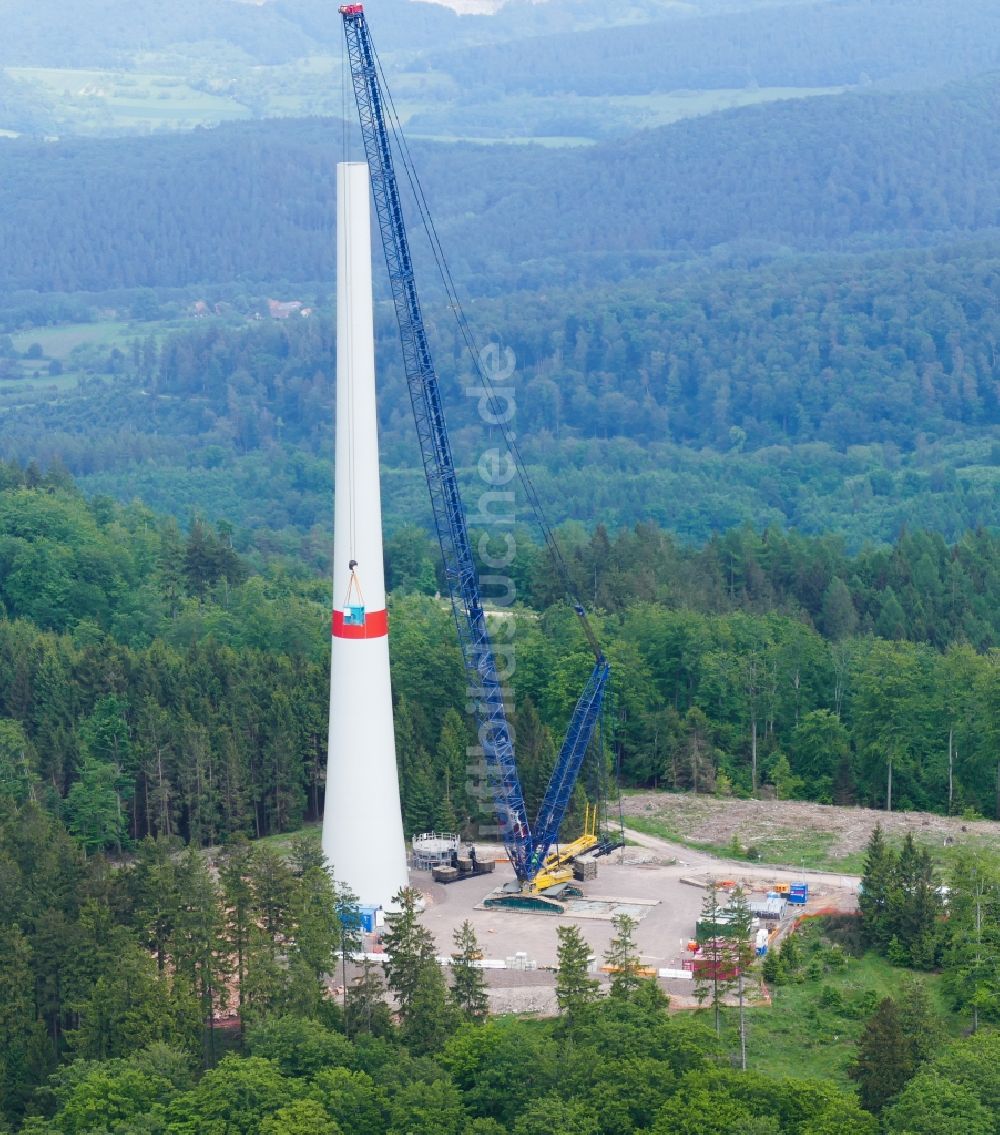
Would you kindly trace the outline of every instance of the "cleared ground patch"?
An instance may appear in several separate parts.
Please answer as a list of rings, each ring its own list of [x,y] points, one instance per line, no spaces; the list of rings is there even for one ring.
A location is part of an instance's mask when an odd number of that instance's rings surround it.
[[[757,851],[761,862],[849,873],[859,873],[874,825],[880,824],[891,841],[901,840],[908,831],[939,858],[947,857],[956,847],[996,846],[1000,838],[1000,823],[915,812],[890,812],[792,801],[738,800],[661,792],[642,792],[623,795],[623,809],[627,824],[639,831],[712,853],[728,855]]]

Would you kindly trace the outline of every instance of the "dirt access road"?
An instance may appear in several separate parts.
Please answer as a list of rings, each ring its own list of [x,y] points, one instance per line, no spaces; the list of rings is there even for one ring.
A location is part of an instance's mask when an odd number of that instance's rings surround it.
[[[625,836],[633,843],[649,851],[664,865],[664,876],[727,879],[752,882],[806,882],[819,886],[842,888],[854,894],[861,880],[859,875],[795,868],[782,868],[722,858],[625,827]]]

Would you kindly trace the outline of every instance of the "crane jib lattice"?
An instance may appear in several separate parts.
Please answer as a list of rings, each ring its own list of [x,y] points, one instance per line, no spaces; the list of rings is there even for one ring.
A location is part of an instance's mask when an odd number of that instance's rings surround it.
[[[441,402],[439,386],[424,328],[385,116],[378,62],[360,3],[341,7],[361,134],[370,173],[375,209],[402,345],[404,367],[455,623],[465,666],[473,678],[481,749],[505,846],[519,880],[524,884],[536,876],[558,831],[598,719],[611,668],[598,648],[595,668],[577,704],[534,826],[528,822],[500,680],[479,591],[477,572]],[[577,607],[592,645],[596,645],[581,608]]]

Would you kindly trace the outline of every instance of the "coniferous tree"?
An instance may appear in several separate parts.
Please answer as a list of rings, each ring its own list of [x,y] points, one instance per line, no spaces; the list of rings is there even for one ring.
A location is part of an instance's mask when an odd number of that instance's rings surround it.
[[[904,1031],[897,1003],[890,997],[883,1000],[866,1024],[858,1044],[857,1054],[847,1073],[857,1082],[861,1105],[876,1116],[902,1089],[914,1073],[915,1069],[911,1048]]]
[[[417,908],[420,894],[410,887],[403,887],[392,899],[398,909],[386,915],[387,928],[383,936],[385,955],[384,967],[387,983],[397,1000],[401,1020],[406,1024],[414,1010],[415,1000],[423,971],[431,966],[437,969],[434,940],[429,931],[420,924]]]
[[[452,974],[451,995],[453,1003],[466,1019],[477,1021],[484,1019],[488,1011],[488,998],[484,973],[476,963],[482,960],[483,954],[471,923],[467,920],[453,932],[453,941],[456,948],[452,956],[451,976]]]
[[[754,981],[754,965],[756,958],[752,936],[753,917],[746,891],[742,886],[737,886],[732,892],[728,908],[729,921],[728,934],[731,945],[731,956],[736,968],[735,984],[737,996],[739,1020],[740,1066],[742,1071],[747,1071],[747,1042],[746,999]]]
[[[630,1001],[643,980],[641,973],[641,960],[636,948],[634,936],[638,924],[636,920],[625,914],[619,914],[611,920],[616,932],[605,955],[605,961],[611,972],[609,995],[613,998],[625,1001]]]
[[[725,997],[734,984],[736,973],[730,942],[724,935],[729,931],[723,927],[723,907],[719,900],[719,885],[714,880],[709,883],[702,905],[700,920],[709,926],[708,935],[702,943],[695,971],[695,995],[700,1005],[708,1001],[713,1011],[716,1035],[721,1037],[721,1012]]]
[[[19,1117],[40,1071],[34,1064],[36,1057],[36,1039],[44,1030],[36,1017],[32,994],[31,945],[17,927],[8,928],[0,925],[0,1123],[4,1116]]]
[[[274,939],[253,921],[249,926],[244,955],[245,970],[240,1002],[241,1022],[245,1022],[247,1026],[260,1022],[270,1014],[283,1011],[288,998],[289,976],[287,967],[279,958],[279,948]]]
[[[343,993],[342,1005],[346,1023],[348,989],[347,984],[347,967],[349,959],[361,951],[363,943],[363,932],[358,897],[346,884],[334,882],[334,907],[338,926],[341,978]],[[347,1023],[348,1036],[351,1036],[349,1023]]]
[[[253,893],[254,905],[261,921],[262,928],[275,940],[284,935],[288,927],[294,887],[294,875],[286,862],[270,845],[259,843],[253,845],[253,851],[249,863],[251,872],[250,883]]]
[[[403,1024],[403,1035],[409,1048],[416,1054],[426,1055],[439,1051],[455,1027],[458,1017],[457,1011],[449,999],[447,984],[441,968],[434,959],[420,968]]]
[[[147,837],[138,847],[134,866],[123,878],[131,899],[137,924],[142,927],[147,944],[154,950],[159,970],[163,971],[166,964],[169,943],[176,922],[180,901],[177,884],[177,865],[169,843],[164,839],[153,840]]]
[[[557,927],[558,944],[557,949],[556,997],[560,1012],[572,1026],[597,998],[598,982],[588,975],[590,950],[578,927],[568,925]]]
[[[0,719],[0,798],[6,797],[17,806],[23,805],[27,800],[36,798],[38,785],[37,760],[20,721]]]
[[[88,851],[95,852],[110,847],[121,848],[126,832],[125,819],[122,812],[118,778],[113,766],[90,757],[84,757],[79,778],[67,794],[66,805],[69,829]]]
[[[230,957],[226,937],[226,929],[218,887],[202,855],[195,846],[191,845],[180,860],[177,879],[180,901],[170,942],[170,953],[174,968],[199,1000],[203,1019],[208,1026],[208,1057],[214,1061],[216,1044],[215,1028],[216,1010],[227,1005]]]
[[[294,944],[294,952],[303,962],[318,982],[333,970],[340,943],[340,922],[338,916],[336,891],[329,873],[324,866],[310,866],[296,879],[289,910],[290,934]]]
[[[187,1041],[190,1030],[185,1028],[180,1036],[175,1031],[178,1020],[167,974],[158,971],[154,959],[124,934],[118,936],[113,962],[91,987],[88,997],[78,1007],[79,1025],[70,1036],[72,1050],[84,1059],[105,1060],[126,1055],[158,1041],[176,1046]],[[180,1024],[190,1005],[190,1000],[184,996],[181,1007]],[[184,975],[174,979],[186,988]]]
[[[890,901],[895,882],[895,855],[886,844],[881,824],[875,825],[868,843],[860,893],[858,899],[862,922],[862,932],[865,942],[882,950],[891,938]]]
[[[922,981],[909,977],[903,984],[899,994],[895,998],[899,1013],[900,1026],[908,1049],[914,1070],[918,1070],[936,1055],[942,1039],[941,1027],[934,1014],[926,986]]]
[[[241,833],[229,842],[224,850],[219,866],[219,879],[224,899],[227,945],[235,961],[236,991],[239,1004],[241,1041],[245,1037],[246,977],[250,935],[253,924],[253,891],[250,878],[252,850],[251,845]]]
[[[827,636],[835,640],[845,638],[855,633],[858,621],[857,613],[848,586],[838,577],[833,577],[823,596],[822,609],[823,630]]]
[[[930,969],[936,964],[940,938],[938,922],[941,911],[941,899],[934,876],[934,870],[929,851],[916,845],[911,833],[907,832],[897,858],[895,876],[889,902],[889,916],[893,933],[911,963],[919,968]]]
[[[364,1034],[381,1037],[390,1035],[392,1031],[392,1021],[390,1009],[386,1001],[386,988],[375,964],[364,957],[361,962],[361,973],[347,990],[345,1008],[345,1025],[348,1036],[355,1037]]]

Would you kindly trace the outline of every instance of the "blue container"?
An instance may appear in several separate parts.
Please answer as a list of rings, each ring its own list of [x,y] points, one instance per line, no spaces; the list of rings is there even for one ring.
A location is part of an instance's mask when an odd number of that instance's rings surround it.
[[[360,906],[358,909],[361,929],[365,933],[373,933],[375,929],[377,906]]]
[[[358,626],[365,626],[365,607],[362,605],[349,605],[344,610],[344,621],[345,625]]]

